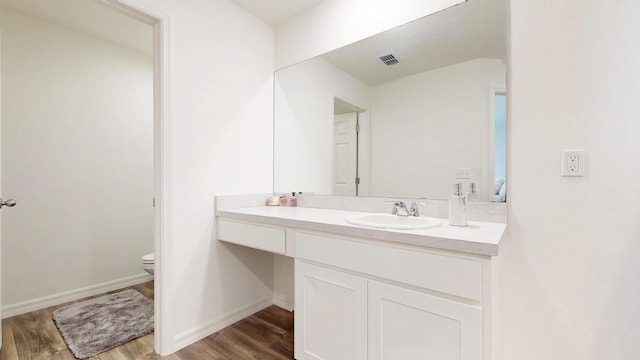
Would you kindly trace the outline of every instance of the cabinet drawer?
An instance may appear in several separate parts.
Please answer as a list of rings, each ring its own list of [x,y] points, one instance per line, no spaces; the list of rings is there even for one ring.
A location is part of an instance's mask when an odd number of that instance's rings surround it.
[[[284,254],[286,250],[285,230],[276,228],[241,223],[220,219],[218,220],[218,239],[224,241],[275,253]]]
[[[296,257],[359,272],[453,295],[478,301],[482,301],[482,263],[478,261],[429,253],[335,238],[304,233],[296,233]]]

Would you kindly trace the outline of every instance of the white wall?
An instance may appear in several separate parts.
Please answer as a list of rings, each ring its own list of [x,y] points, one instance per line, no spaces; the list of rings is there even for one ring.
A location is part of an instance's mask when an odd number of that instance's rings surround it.
[[[410,76],[372,87],[371,92],[371,193],[377,196],[400,196],[410,198],[426,197],[432,199],[447,199],[452,192],[452,184],[461,180],[455,178],[457,168],[473,168],[473,180],[463,180],[465,192],[469,191],[469,182],[475,182],[478,190],[478,201],[491,201],[489,190],[493,175],[489,170],[490,144],[489,136],[492,122],[490,88],[504,89],[506,85],[506,67],[500,60],[478,59]],[[397,187],[400,181],[403,185],[401,190]]]
[[[216,242],[214,219],[214,195],[219,194],[265,193],[272,191],[272,135],[274,47],[273,29],[226,0],[157,0],[153,5],[171,19],[171,136],[170,180],[172,223],[167,255],[171,270],[167,292],[173,296],[164,300],[173,315],[173,329],[176,349],[209,334],[235,314],[263,301],[272,299],[273,259],[271,254]]]
[[[369,0],[326,0],[277,27],[276,32],[276,52],[275,61],[277,70],[290,65],[313,57],[376,34],[394,27],[436,12],[459,3],[465,0],[399,0],[391,1]]]
[[[333,143],[334,97],[365,110],[369,107],[369,87],[365,84],[321,58],[315,58],[277,72],[276,79],[275,108],[276,112],[275,139],[276,144],[274,158],[275,183],[274,192],[285,192],[298,191],[331,194],[333,190]],[[368,114],[364,113],[362,121],[366,123]]]
[[[2,196],[15,198],[19,204],[13,209],[3,209],[2,305],[11,307],[59,294],[143,274],[139,257],[153,251],[153,84],[152,61],[148,56],[68,29],[0,9],[2,33]]]
[[[510,183],[508,236],[504,239],[501,251],[502,267],[502,359],[621,359],[628,360],[640,358],[640,260],[640,188],[636,185],[640,176],[640,142],[637,137],[640,132],[638,90],[640,86],[640,49],[638,45],[640,2],[633,0],[608,1],[604,0],[552,2],[513,0],[511,4],[511,47],[508,176]],[[561,149],[585,148],[587,157],[585,178],[563,178],[559,176]]]

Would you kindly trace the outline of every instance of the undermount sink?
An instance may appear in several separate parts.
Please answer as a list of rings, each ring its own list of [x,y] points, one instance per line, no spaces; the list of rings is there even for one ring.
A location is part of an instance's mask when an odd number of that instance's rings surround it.
[[[380,229],[408,230],[425,229],[442,226],[442,222],[438,219],[427,217],[402,216],[387,214],[360,214],[348,216],[345,220],[348,223],[356,225]]]

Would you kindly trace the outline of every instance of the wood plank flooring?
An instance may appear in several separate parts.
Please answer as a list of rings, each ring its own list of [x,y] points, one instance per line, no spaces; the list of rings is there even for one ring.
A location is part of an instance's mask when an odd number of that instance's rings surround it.
[[[90,358],[92,360],[149,360],[153,359],[180,360],[210,359],[215,360],[254,360],[258,359],[273,360],[293,359],[293,314],[275,306],[271,306],[175,353],[167,356],[158,356],[153,350],[153,333],[139,338]],[[0,352],[0,360],[74,360],[75,358],[64,342],[52,319],[53,311],[62,306],[81,301],[85,299],[72,302],[4,319],[2,325],[3,346]],[[130,287],[153,299],[153,282],[149,282]],[[101,294],[93,297],[105,295]]]

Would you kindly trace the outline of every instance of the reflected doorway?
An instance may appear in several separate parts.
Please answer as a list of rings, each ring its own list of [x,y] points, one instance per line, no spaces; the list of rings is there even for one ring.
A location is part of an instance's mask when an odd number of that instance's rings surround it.
[[[363,110],[338,99],[334,99],[333,148],[333,195],[352,196],[358,196],[360,180],[358,168],[359,142],[360,122],[360,114]]]
[[[498,90],[493,92],[493,141],[494,153],[493,163],[494,167],[493,171],[494,181],[493,197],[492,201],[497,202],[506,202],[506,169],[507,147],[507,95],[505,90]]]

